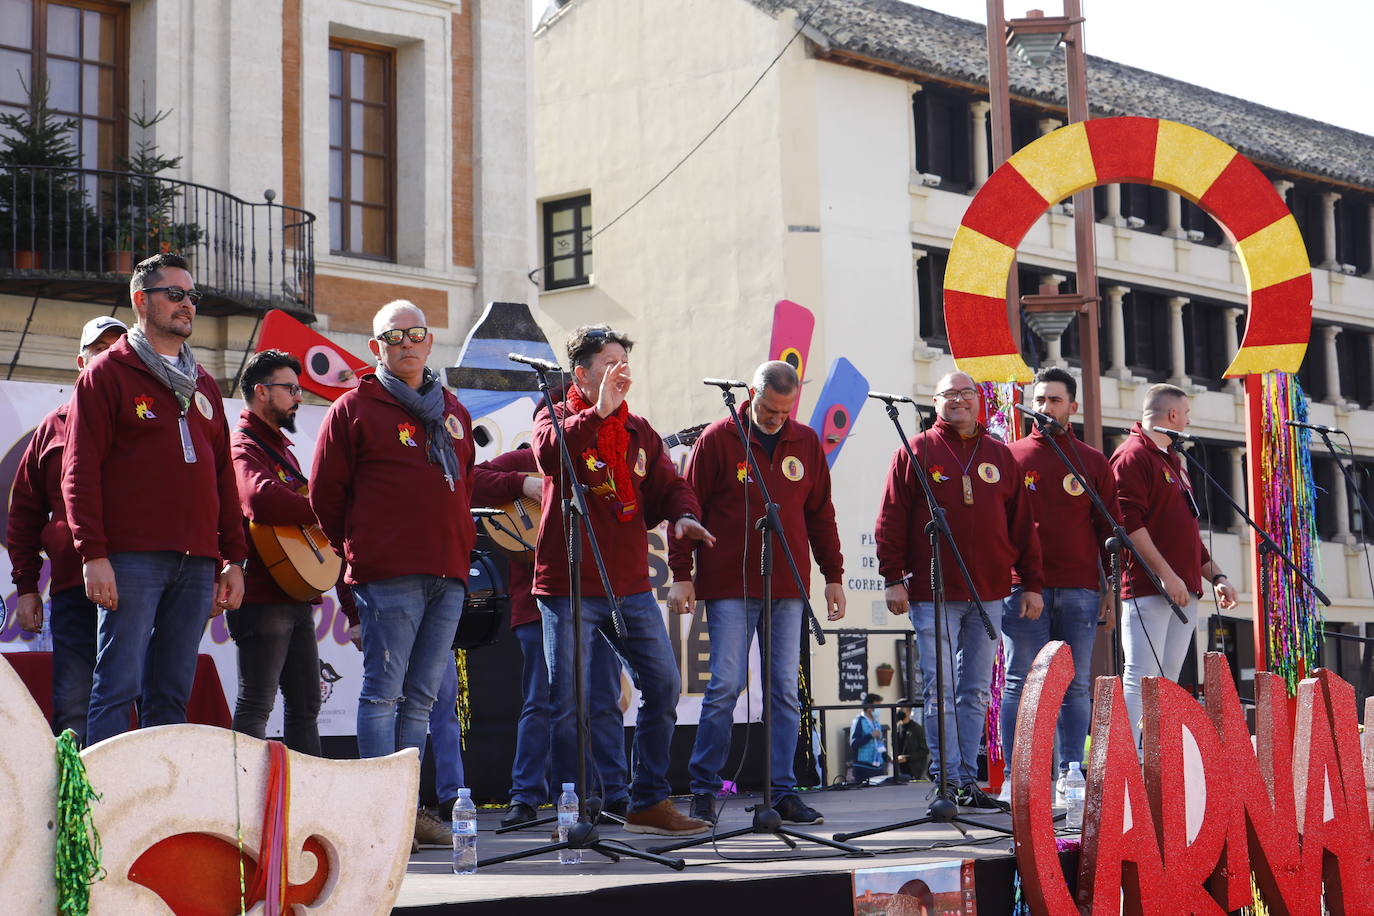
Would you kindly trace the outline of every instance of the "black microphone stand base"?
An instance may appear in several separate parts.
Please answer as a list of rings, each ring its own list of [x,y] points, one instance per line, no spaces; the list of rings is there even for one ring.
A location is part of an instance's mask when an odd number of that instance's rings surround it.
[[[834,835],[834,840],[841,841],[932,823],[951,825],[967,839],[968,833],[965,826],[1013,836],[1013,832],[1010,828],[989,824],[962,816],[957,805],[947,798],[938,797],[931,804],[925,816],[906,821],[849,833],[838,833]]]
[[[568,840],[555,842],[509,854],[478,861],[478,869],[497,864],[560,851],[566,849],[591,850],[614,862],[618,862],[621,856],[627,856],[662,865],[681,872],[685,867],[685,861],[680,858],[671,858],[658,855],[651,851],[643,851],[614,840],[602,840],[593,823],[581,822],[570,829]]]
[[[775,809],[761,803],[753,807],[753,820],[751,825],[730,830],[723,833],[713,832],[707,835],[676,843],[660,846],[648,847],[651,852],[662,853],[751,834],[770,835],[787,845],[791,849],[797,849],[796,840],[815,843],[851,854],[866,854],[865,850],[842,842],[840,837],[831,840],[783,826],[781,818]]]

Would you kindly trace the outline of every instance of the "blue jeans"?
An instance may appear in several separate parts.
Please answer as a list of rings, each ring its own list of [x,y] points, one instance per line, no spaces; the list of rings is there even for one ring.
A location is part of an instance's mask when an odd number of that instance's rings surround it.
[[[704,603],[710,648],[710,679],[702,701],[698,729],[689,766],[692,793],[714,795],[722,785],[720,773],[728,757],[736,700],[747,685],[749,647],[757,631],[762,646],[761,619],[762,599],[716,599]],[[794,759],[799,725],[798,672],[803,607],[800,599],[775,599],[772,610],[771,720],[772,758],[768,767],[774,800],[795,794]]]
[[[978,755],[984,730],[997,642],[988,638],[975,604],[968,601],[948,601],[945,605],[941,650],[943,654],[946,711],[944,755],[950,781],[959,785],[977,782]],[[934,606],[933,602],[911,602],[909,614],[917,639],[923,686],[923,717],[932,758],[932,772],[938,777],[940,772],[939,721],[936,693]],[[985,598],[982,603],[996,632],[1000,627],[1002,598]]]
[[[459,580],[417,573],[353,586],[361,627],[364,672],[357,715],[358,752],[363,758],[384,756],[408,747],[422,750],[428,727],[429,712],[439,691],[446,659],[452,664],[452,644],[463,607],[465,587]]]
[[[75,733],[79,744],[84,746],[96,653],[98,614],[97,607],[87,597],[83,586],[79,585],[50,594],[50,627],[52,638],[52,690],[53,710],[52,725],[55,736],[69,728]]]
[[[456,710],[458,681],[456,661],[450,650],[448,662],[444,666],[435,701],[429,713],[428,725],[435,769],[436,797],[440,803],[451,801],[458,797],[458,789],[464,786],[464,774],[461,729]]]
[[[1019,606],[1021,589],[1017,586],[1003,604],[1002,632],[1007,658],[1007,672],[1000,713],[1002,746],[1005,760],[1011,762],[1015,737],[1016,719],[1023,687],[1034,659],[1047,642],[1060,639],[1070,647],[1074,665],[1074,676],[1066,692],[1058,719],[1057,732],[1060,769],[1067,772],[1069,761],[1081,761],[1090,723],[1092,700],[1090,670],[1100,608],[1100,594],[1096,589],[1073,588],[1047,588],[1043,590],[1044,611],[1037,620],[1020,617]]]
[[[517,727],[517,742],[512,771],[511,803],[522,803],[536,807],[557,797],[557,787],[550,784],[551,708],[549,696],[549,669],[545,658],[542,625],[533,621],[513,628],[523,655],[522,679],[523,703]],[[606,638],[598,637],[592,640],[591,677],[589,695],[592,758],[602,781],[606,805],[628,799],[623,718],[619,706],[621,662]]]
[[[600,597],[583,598],[582,631],[584,683],[591,684],[590,665],[596,632],[603,632],[634,672],[641,694],[632,752],[634,770],[630,794],[630,811],[644,810],[668,797],[670,788],[667,778],[670,747],[676,720],[676,706],[680,692],[680,676],[659,605],[650,591],[621,597],[620,606],[626,632],[623,639],[614,634],[608,599]],[[577,762],[576,714],[572,673],[574,632],[570,602],[567,596],[539,596],[538,601],[542,615],[546,657],[549,663],[550,693],[553,710],[553,766],[555,783],[576,782]],[[595,773],[595,761],[588,761],[589,771]],[[587,787],[578,786],[580,793],[589,794]]]
[[[140,699],[140,723],[143,727],[186,722],[186,706],[193,685],[199,644],[212,608],[216,559],[169,552],[129,552],[110,555],[119,598],[117,610],[98,609],[96,652],[87,725],[88,746],[129,730],[129,705]]]

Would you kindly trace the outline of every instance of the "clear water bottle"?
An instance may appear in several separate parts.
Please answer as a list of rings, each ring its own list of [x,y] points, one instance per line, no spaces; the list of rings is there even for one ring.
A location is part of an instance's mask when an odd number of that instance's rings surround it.
[[[1075,761],[1069,764],[1069,770],[1065,780],[1065,791],[1067,807],[1067,813],[1065,824],[1067,828],[1077,831],[1081,831],[1086,794],[1086,781],[1081,770],[1079,762]]]
[[[562,783],[562,791],[557,800],[558,832],[559,842],[567,841],[570,830],[578,823],[579,801],[573,782]],[[581,864],[581,849],[573,848],[565,848],[558,851],[560,864],[570,865]]]
[[[452,818],[453,851],[452,866],[453,874],[474,874],[477,869],[477,832],[476,809],[469,788],[460,788],[458,796],[453,807]]]

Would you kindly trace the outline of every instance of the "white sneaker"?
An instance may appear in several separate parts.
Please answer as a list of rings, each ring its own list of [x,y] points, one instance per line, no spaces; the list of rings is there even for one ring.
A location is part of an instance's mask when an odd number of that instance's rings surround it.
[[[1012,800],[1011,793],[1011,782],[1009,777],[1003,780],[1001,791],[998,797],[999,801],[1010,804]]]

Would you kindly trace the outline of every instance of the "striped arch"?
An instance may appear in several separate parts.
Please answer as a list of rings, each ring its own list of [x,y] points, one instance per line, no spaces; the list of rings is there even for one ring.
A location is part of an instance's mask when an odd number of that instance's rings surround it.
[[[1221,140],[1187,125],[1160,119],[1124,117],[1089,120],[1056,129],[1016,153],[979,189],[954,237],[944,278],[944,307],[948,340],[958,368],[980,381],[1031,381],[1032,375],[1012,339],[1006,317],[1006,286],[1016,247],[1040,215],[1053,203],[1098,184],[1126,182],[1149,184],[1179,193],[1212,215],[1232,239],[1246,276],[1250,305],[1244,339],[1225,377],[1273,371],[1298,372],[1311,330],[1312,271],[1298,225],[1268,179],[1247,159]]]

